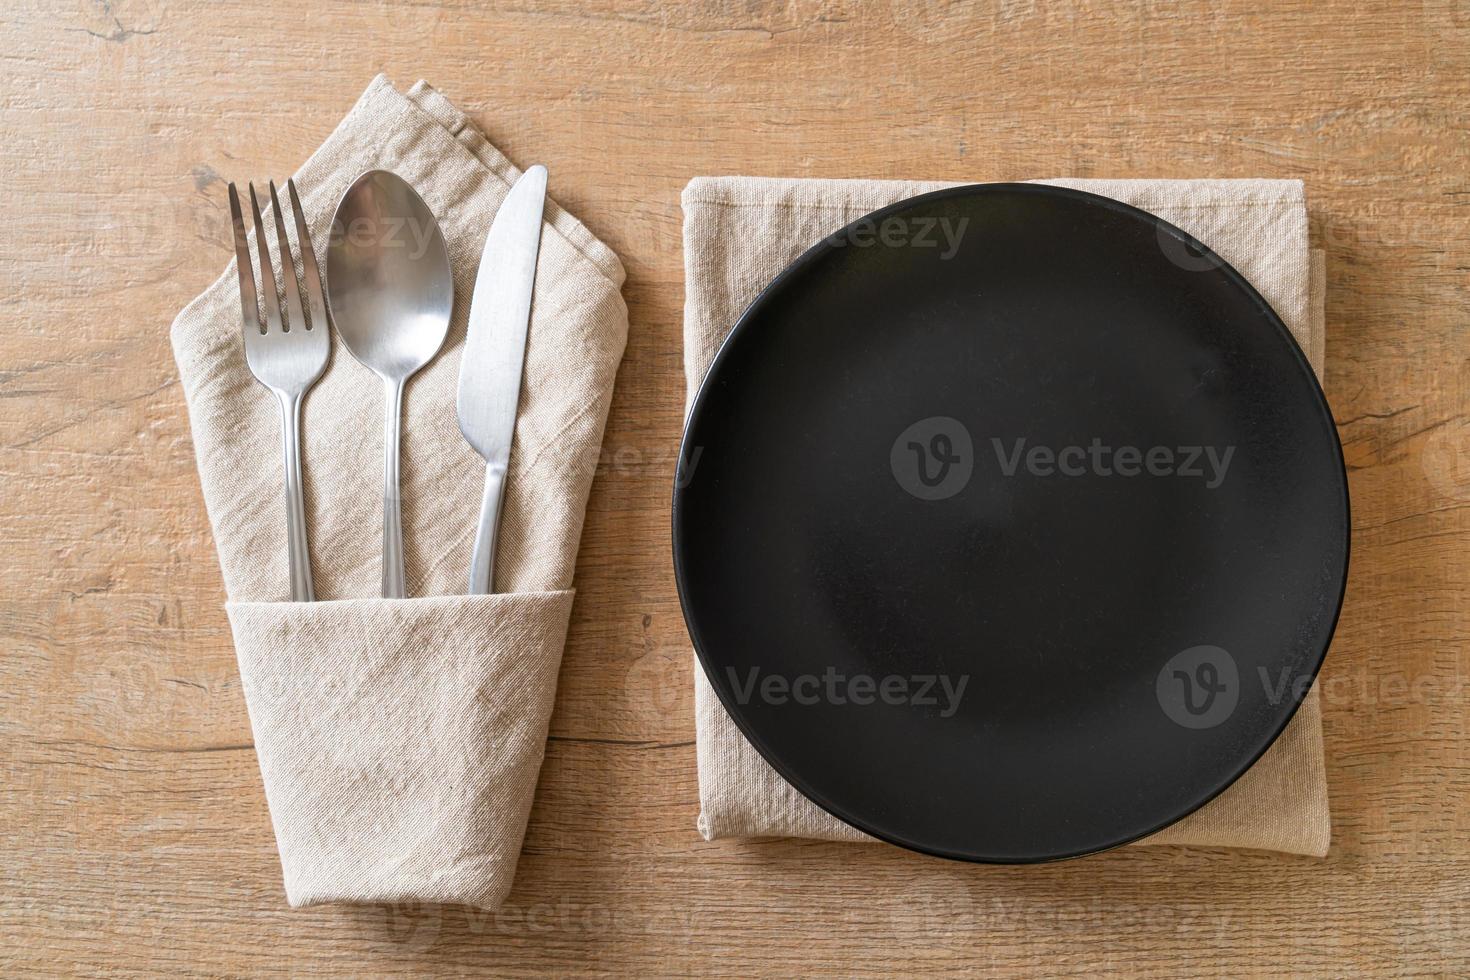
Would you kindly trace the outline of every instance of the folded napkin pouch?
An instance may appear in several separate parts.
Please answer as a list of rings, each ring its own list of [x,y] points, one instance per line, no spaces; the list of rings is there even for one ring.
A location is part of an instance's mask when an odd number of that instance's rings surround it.
[[[302,432],[306,518],[318,603],[290,603],[278,408],[244,363],[239,285],[233,265],[177,317],[171,335],[188,406],[203,491],[220,556],[238,662],[290,903],[432,901],[496,907],[510,889],[541,762],[573,595],[572,579],[584,512],[627,329],[622,267],[612,252],[555,203],[547,202],[516,428],[496,558],[498,595],[464,596],[485,466],[458,432],[455,397],[470,298],[489,224],[519,173],[463,114],[423,82],[402,95],[380,76],[316,153],[294,174],[313,241],[324,250],[336,202],[350,183],[368,168],[392,170],[411,183],[438,218],[449,249],[456,299],[449,335],[439,355],[410,381],[405,392],[401,484],[407,586],[410,599],[377,599],[381,564],[382,385],[336,339],[327,371],[305,399]]]

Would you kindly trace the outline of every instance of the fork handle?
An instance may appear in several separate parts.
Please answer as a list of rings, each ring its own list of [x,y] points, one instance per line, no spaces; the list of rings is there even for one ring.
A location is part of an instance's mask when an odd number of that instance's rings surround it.
[[[383,499],[382,597],[387,598],[405,598],[405,574],[401,514],[399,459],[403,385],[401,381],[386,380],[385,385],[386,402],[384,433],[385,455]]]
[[[281,412],[287,519],[287,534],[291,595],[293,602],[311,602],[315,600],[305,523],[299,437],[301,418],[302,396],[281,393],[279,397]]]

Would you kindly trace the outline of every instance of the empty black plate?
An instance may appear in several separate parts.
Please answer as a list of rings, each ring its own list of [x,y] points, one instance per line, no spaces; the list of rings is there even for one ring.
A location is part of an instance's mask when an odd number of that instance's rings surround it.
[[[776,279],[743,315],[711,366],[687,423],[672,517],[676,577],[688,627],[708,677],[740,729],[780,774],[824,809],[869,834],[917,850],[960,859],[1015,863],[1082,855],[1142,837],[1198,809],[1244,772],[1283,730],[1320,666],[1340,611],[1348,558],[1348,496],[1340,443],[1315,375],[1276,313],[1236,271],[1182,232],[1142,211],[1086,192],[999,183],[946,190],[889,206],[815,246]]]

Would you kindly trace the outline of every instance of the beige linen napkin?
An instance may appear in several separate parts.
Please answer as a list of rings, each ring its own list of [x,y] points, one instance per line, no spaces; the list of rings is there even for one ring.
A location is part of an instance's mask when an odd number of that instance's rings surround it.
[[[811,245],[867,213],[910,196],[953,185],[942,183],[846,180],[794,180],[728,177],[693,179],[683,193],[686,280],[685,339],[686,411],[718,348],[747,305],[776,274]],[[1110,197],[1149,211],[1197,237],[1247,277],[1284,320],[1321,377],[1324,353],[1322,253],[1309,250],[1304,189],[1298,180],[1051,180],[1043,181]],[[1192,815],[1138,843],[1258,848],[1320,856],[1327,852],[1330,834],[1319,699],[1314,687],[1274,746],[1226,792]],[[871,841],[869,837],[825,812],[780,777],[739,732],[696,662],[696,729],[701,811],[697,826],[706,839],[746,836],[788,836],[847,841]]]
[[[304,404],[303,485],[318,603],[289,603],[278,406],[248,371],[242,352],[240,300],[234,263],[173,323],[172,340],[188,405],[204,495],[220,556],[238,659],[290,904],[417,900],[496,906],[510,887],[539,770],[573,593],[570,588],[584,513],[627,326],[620,262],[576,220],[548,200],[496,567],[500,595],[463,597],[485,465],[457,431],[455,394],[470,297],[489,224],[518,172],[452,104],[422,82],[403,95],[380,75],[317,152],[295,174],[314,242],[323,260],[334,206],[346,187],[367,168],[391,169],[412,183],[440,220],[451,259],[457,301],[445,348],[406,388],[400,491],[409,599],[380,600],[382,384],[334,338],[333,359]]]

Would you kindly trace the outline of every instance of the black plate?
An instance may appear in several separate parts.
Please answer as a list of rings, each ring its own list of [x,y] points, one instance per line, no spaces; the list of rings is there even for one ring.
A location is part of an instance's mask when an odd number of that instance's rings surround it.
[[[1329,409],[1308,363],[1274,311],[1236,271],[1181,231],[1137,209],[1080,191],[999,183],[946,190],[890,206],[814,247],[777,278],[745,313],[714,360],[687,422],[672,515],[676,576],[687,625],[708,677],[742,732],[779,773],[820,806],[871,835],[924,852],[984,862],[1038,861],[1090,853],[1144,836],[1194,811],[1233,782],[1279,735],[1320,667],[1340,610],[1348,560],[1348,494],[1342,455]]]

